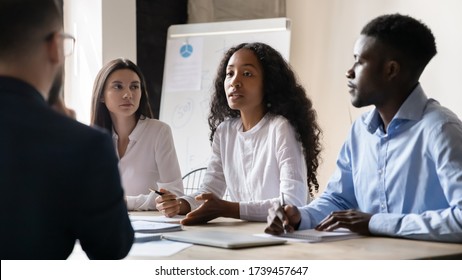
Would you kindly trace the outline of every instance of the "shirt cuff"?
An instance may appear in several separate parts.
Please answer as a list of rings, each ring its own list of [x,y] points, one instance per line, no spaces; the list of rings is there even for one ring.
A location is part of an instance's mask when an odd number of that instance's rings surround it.
[[[250,221],[267,221],[268,211],[268,209],[263,210],[259,209],[265,207],[262,205],[252,205],[248,202],[239,202],[239,213],[240,219]]]
[[[311,225],[311,221],[309,211],[305,210],[304,211],[305,207],[298,207],[298,209],[300,213],[301,220],[299,224],[298,230],[310,229],[314,227],[314,226]]]
[[[132,211],[139,211],[156,210],[155,203],[155,197],[158,195],[153,192],[152,192],[148,195],[128,196],[127,197],[127,210]]]
[[[194,197],[188,196],[183,196],[179,198],[186,200],[189,203],[190,207],[191,211],[192,211],[198,208],[202,203],[201,201],[196,201]]]
[[[401,221],[404,216],[404,214],[381,213],[377,213],[372,216],[370,220],[368,225],[370,233],[374,235],[381,235],[396,236],[398,232]]]
[[[157,186],[158,188],[162,188],[167,190],[179,197],[184,195],[184,191],[183,184],[181,179],[179,179],[173,182],[165,183],[157,182]]]

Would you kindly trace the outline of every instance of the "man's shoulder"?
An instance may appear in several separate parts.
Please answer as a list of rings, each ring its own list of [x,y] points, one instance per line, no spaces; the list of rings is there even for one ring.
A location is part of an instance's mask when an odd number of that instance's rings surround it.
[[[460,119],[458,118],[456,114],[449,109],[443,106],[437,101],[433,99],[430,98],[425,108],[424,113],[422,119],[429,123],[447,123],[449,122],[462,124]]]
[[[72,119],[65,116],[55,121],[60,122],[61,131],[64,132],[75,135],[79,139],[88,137],[93,138],[101,138],[110,137],[108,132],[102,128],[96,127],[91,127],[78,121]]]
[[[92,149],[92,147],[101,147],[101,145],[108,145],[112,147],[112,142],[110,134],[102,128],[92,127],[72,119],[65,116],[59,116],[50,120],[50,122],[56,129],[47,131],[52,134],[48,136],[57,139],[55,140],[61,139],[62,146],[71,149],[77,150],[78,146],[84,149]]]

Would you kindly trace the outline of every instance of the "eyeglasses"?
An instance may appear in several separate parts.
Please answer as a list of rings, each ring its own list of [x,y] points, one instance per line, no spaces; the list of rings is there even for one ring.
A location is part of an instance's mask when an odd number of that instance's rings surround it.
[[[74,50],[75,42],[75,38],[71,35],[66,33],[62,33],[61,35],[63,38],[63,44],[64,54],[65,56],[69,56],[73,54]]]
[[[62,32],[58,34],[60,35],[63,40],[63,52],[65,57],[72,55],[74,51],[75,42],[75,38],[72,35]],[[45,37],[46,42],[47,41],[50,41],[53,37],[55,33],[56,32],[53,32]]]

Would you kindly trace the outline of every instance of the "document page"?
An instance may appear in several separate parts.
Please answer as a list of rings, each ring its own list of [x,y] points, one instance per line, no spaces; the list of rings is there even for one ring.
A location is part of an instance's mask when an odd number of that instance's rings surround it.
[[[339,229],[331,232],[323,231],[318,231],[314,229],[304,230],[296,231],[292,233],[283,234],[278,236],[267,234],[254,234],[257,236],[276,238],[284,239],[290,242],[302,242],[307,243],[326,242],[342,240],[356,238],[360,238],[363,236],[356,233],[350,231],[346,229]]]
[[[165,223],[154,222],[141,220],[136,220],[131,222],[133,228],[135,232],[150,233],[158,233],[176,231],[181,231],[183,227],[179,224]]]

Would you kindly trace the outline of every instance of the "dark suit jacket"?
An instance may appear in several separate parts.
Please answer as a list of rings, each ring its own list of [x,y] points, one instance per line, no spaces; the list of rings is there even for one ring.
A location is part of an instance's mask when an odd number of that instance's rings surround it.
[[[64,116],[50,109],[41,94],[29,85],[16,79],[0,77],[0,212],[0,251],[1,259],[66,259],[72,251],[76,240],[80,241],[81,246],[90,259],[118,259],[127,256],[133,242],[133,231],[128,216],[120,180],[114,148],[109,135]]]

